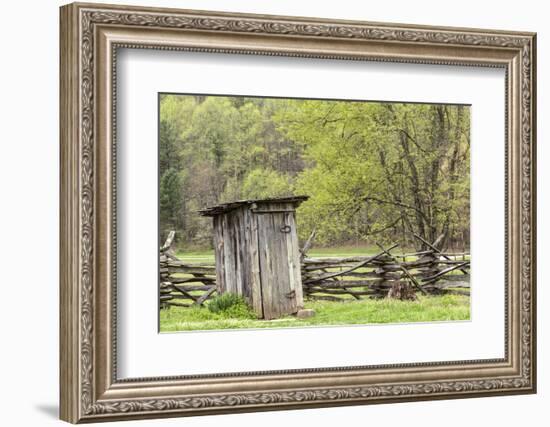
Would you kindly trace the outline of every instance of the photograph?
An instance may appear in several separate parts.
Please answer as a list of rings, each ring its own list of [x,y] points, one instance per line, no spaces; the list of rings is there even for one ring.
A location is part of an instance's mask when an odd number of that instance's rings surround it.
[[[470,105],[344,99],[313,99],[239,95],[158,93],[159,332],[464,321],[470,319]]]

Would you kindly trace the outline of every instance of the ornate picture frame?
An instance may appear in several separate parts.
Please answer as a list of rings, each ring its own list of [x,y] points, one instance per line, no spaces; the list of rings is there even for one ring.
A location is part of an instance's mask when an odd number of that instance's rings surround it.
[[[436,27],[165,9],[76,3],[61,7],[60,68],[61,201],[60,208],[60,351],[61,419],[72,423],[269,410],[531,393],[536,392],[536,193],[535,150],[536,36],[532,33]],[[116,61],[119,48],[165,50],[390,62],[501,67],[505,70],[506,142],[505,283],[505,358],[499,359],[352,367],[317,368],[266,372],[224,373],[195,376],[117,379],[116,290],[116,149]]]

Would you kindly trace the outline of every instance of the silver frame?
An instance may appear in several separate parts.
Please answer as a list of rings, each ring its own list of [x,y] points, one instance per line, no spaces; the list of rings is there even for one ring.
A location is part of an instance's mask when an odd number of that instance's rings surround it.
[[[61,7],[61,50],[60,127],[61,143],[60,348],[61,418],[71,423],[296,408],[482,396],[536,392],[536,294],[535,80],[536,36],[532,33],[344,21],[76,3]],[[431,64],[501,67],[506,70],[506,177],[506,275],[506,337],[504,359],[311,369],[120,380],[116,373],[116,150],[116,58],[118,48],[184,50],[233,54],[268,55]]]

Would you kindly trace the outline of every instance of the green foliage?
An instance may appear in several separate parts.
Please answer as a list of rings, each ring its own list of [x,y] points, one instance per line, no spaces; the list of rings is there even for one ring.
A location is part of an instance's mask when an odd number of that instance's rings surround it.
[[[326,243],[346,242],[354,237],[359,239],[400,240],[402,244],[410,243],[403,236],[417,233],[432,241],[443,232],[450,239],[469,235],[469,109],[463,106],[350,102],[330,102],[307,101],[276,117],[283,132],[290,138],[304,144],[304,157],[311,166],[300,173],[296,185],[296,193],[310,194],[311,198],[300,208],[302,238],[306,237],[313,227],[317,228],[319,241]]]
[[[200,217],[196,212],[202,208],[222,202],[251,197],[269,197],[291,193],[293,180],[297,173],[303,169],[303,162],[300,154],[301,147],[279,132],[272,118],[275,113],[287,101],[234,97],[162,95],[160,102],[160,162],[161,184],[160,188],[161,208],[161,231],[165,234],[171,229],[176,229],[180,246],[191,247],[209,247],[211,243],[211,219]],[[171,187],[162,182],[162,178],[169,169],[177,170],[179,178],[179,199]]]
[[[159,198],[161,217],[161,221],[173,228],[177,227],[178,221],[178,217],[182,194],[181,193],[181,184],[178,172],[174,169],[171,168],[166,170],[160,178],[159,191],[160,196]]]
[[[470,171],[469,106],[439,105],[207,96],[163,95],[160,101],[160,168],[161,232],[176,229],[180,246],[187,248],[207,248],[211,246],[211,219],[198,216],[197,211],[207,206],[245,198],[265,198],[296,194],[310,195],[310,199],[299,207],[297,218],[301,240],[307,238],[313,229],[317,230],[316,244],[331,245],[396,241],[407,246],[417,246],[409,237],[414,232],[432,241],[441,233],[447,234],[445,245],[459,244],[464,247],[469,246]]]
[[[224,318],[251,319],[256,318],[255,314],[245,301],[243,297],[232,293],[223,293],[225,294],[217,295],[208,302],[207,307],[210,312],[217,314]]]
[[[276,171],[257,168],[249,172],[243,181],[242,186],[241,198],[250,199],[258,199],[274,197],[287,196],[292,194],[293,190],[291,179],[288,175],[282,174]]]

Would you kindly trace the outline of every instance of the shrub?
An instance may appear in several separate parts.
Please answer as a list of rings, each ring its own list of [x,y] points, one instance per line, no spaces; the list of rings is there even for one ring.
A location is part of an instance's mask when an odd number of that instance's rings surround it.
[[[218,314],[225,318],[255,319],[255,314],[243,297],[232,293],[224,293],[215,297],[209,302],[207,306],[210,312]]]

